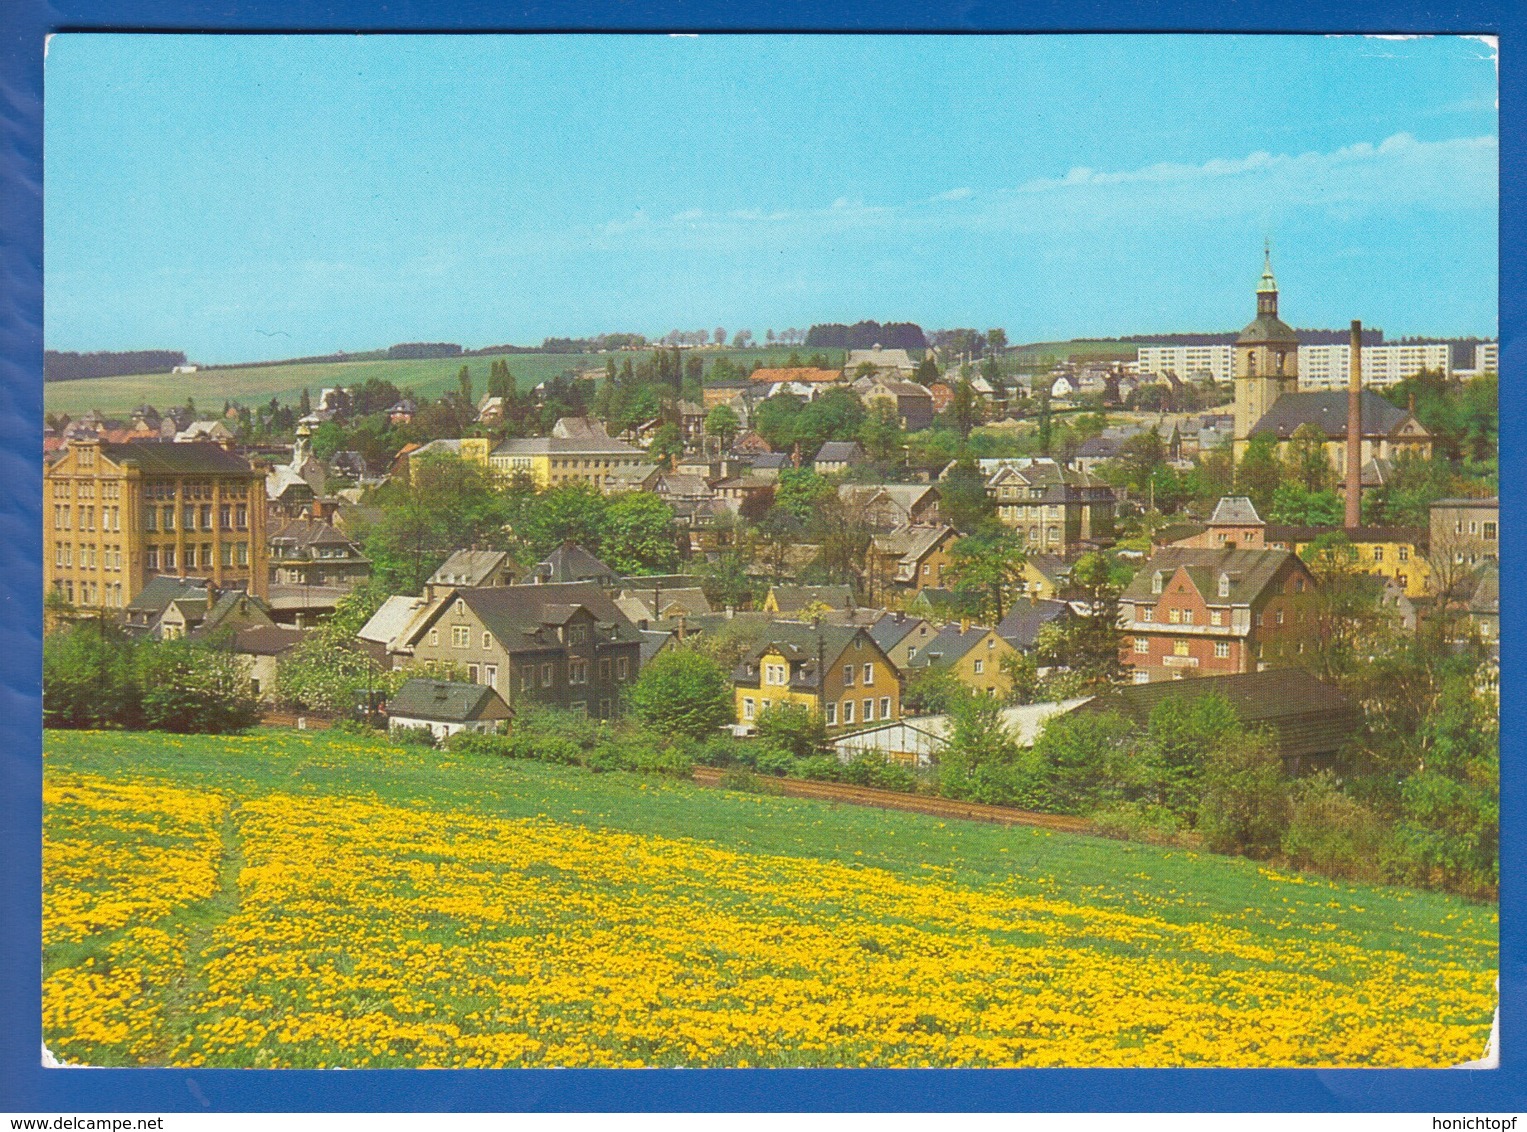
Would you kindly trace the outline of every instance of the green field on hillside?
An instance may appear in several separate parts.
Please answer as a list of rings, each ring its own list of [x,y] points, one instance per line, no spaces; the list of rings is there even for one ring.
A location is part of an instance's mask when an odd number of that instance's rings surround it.
[[[1479,1056],[1490,1027],[1497,956],[1496,909],[1440,894],[1330,882],[1238,860],[1099,839],[704,788],[682,781],[391,746],[377,739],[271,730],[242,737],[52,732],[45,737],[44,1039],[55,1056],[82,1064],[249,1066],[779,1065],[1442,1066]]]
[[[492,361],[506,359],[518,389],[527,390],[568,370],[602,368],[612,355],[527,353],[419,360],[381,360],[203,370],[189,375],[155,374],[50,382],[44,388],[45,411],[77,417],[94,408],[110,415],[124,415],[145,402],[163,410],[193,398],[200,407],[220,410],[225,400],[253,406],[273,398],[295,405],[305,388],[315,401],[321,388],[336,386],[349,387],[375,377],[430,400],[456,387],[460,367],[467,365],[478,397],[486,390]],[[708,368],[716,358],[725,356],[735,365],[751,368],[756,358],[768,365],[783,365],[792,350],[791,349],[701,350]],[[614,354],[618,365],[628,356],[639,360],[643,352]],[[841,351],[824,351],[840,361]],[[803,358],[816,351],[799,350]]]
[[[1013,349],[1006,357],[1020,364],[1035,364],[1046,357],[1053,362],[1063,362],[1074,356],[1084,359],[1117,355],[1133,360],[1138,353],[1138,345],[1133,342],[1086,340],[1026,343]]]

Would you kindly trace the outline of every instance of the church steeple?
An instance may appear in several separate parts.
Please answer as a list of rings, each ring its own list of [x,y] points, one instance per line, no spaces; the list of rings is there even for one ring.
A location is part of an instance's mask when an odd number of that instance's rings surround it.
[[[1270,256],[1270,240],[1265,240],[1264,245],[1264,270],[1257,291],[1257,312],[1259,316],[1265,315],[1277,318],[1277,309],[1278,288],[1271,265]]]

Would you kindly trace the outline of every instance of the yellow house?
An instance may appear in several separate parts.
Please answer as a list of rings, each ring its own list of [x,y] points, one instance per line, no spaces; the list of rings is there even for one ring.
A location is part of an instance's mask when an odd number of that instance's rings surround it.
[[[802,622],[777,622],[770,627],[770,638],[745,658],[734,673],[735,715],[738,723],[749,728],[767,711],[782,704],[798,704],[822,715],[828,727],[841,729],[901,719],[902,676],[865,628],[809,624]]]
[[[919,650],[913,663],[914,667],[951,668],[960,683],[982,694],[1004,700],[1013,688],[1004,661],[1020,654],[992,628],[970,625],[968,621],[946,625],[936,637]]]
[[[1363,526],[1355,528],[1267,525],[1265,535],[1266,547],[1293,551],[1303,559],[1305,550],[1322,535],[1343,534],[1356,552],[1356,567],[1365,573],[1395,580],[1407,597],[1422,597],[1429,593],[1431,570],[1427,558],[1429,551],[1429,532],[1423,528]]]
[[[419,459],[434,453],[446,453],[456,456],[465,462],[485,468],[490,467],[491,440],[482,436],[456,439],[439,439],[424,445],[408,454],[407,463],[409,482],[414,483]]]
[[[507,440],[494,449],[491,456],[491,465],[502,477],[527,476],[538,490],[579,482],[587,483],[602,491],[609,489],[618,475],[639,467],[647,461],[646,453],[621,441],[606,439],[566,438],[554,436]]]
[[[1035,601],[1056,600],[1069,582],[1071,566],[1057,555],[1031,553],[1025,559],[1022,569],[1023,593]]]

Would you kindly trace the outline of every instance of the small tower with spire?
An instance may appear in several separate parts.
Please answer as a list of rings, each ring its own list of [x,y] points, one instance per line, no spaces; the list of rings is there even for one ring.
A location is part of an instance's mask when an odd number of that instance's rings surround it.
[[[1298,339],[1296,333],[1278,317],[1278,288],[1271,264],[1270,245],[1268,240],[1264,245],[1264,269],[1256,292],[1257,304],[1256,319],[1241,332],[1236,344],[1234,420],[1234,455],[1239,460],[1254,428],[1278,398],[1297,389],[1298,369]]]

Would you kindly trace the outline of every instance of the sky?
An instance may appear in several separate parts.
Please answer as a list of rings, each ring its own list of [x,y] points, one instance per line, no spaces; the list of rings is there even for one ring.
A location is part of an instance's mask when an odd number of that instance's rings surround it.
[[[655,337],[677,328],[777,329],[867,319],[1006,329],[1010,341],[1236,329],[1252,319],[1264,240],[1271,239],[1284,319],[1295,326],[1342,328],[1353,318],[1398,335],[1495,335],[1497,312],[1498,114],[1494,46],[1476,39],[1297,36],[208,36],[62,34],[51,38],[45,69],[45,341],[50,350],[178,349],[206,364],[380,348],[401,341],[452,341],[469,348],[627,330]]]

